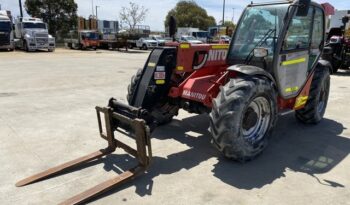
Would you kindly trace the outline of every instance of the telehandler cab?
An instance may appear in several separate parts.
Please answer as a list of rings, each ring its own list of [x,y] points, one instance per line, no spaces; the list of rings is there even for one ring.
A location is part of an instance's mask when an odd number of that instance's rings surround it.
[[[324,47],[325,31],[325,16],[323,8],[319,4],[305,0],[298,0],[273,3],[251,4],[244,10],[232,39],[231,45],[216,45],[204,44],[200,45],[182,44],[174,42],[163,48],[157,48],[152,51],[144,67],[133,77],[129,86],[127,98],[129,106],[111,98],[107,107],[96,107],[101,136],[108,141],[108,147],[99,151],[48,170],[18,182],[16,186],[24,186],[65,172],[73,167],[102,157],[113,152],[119,147],[137,158],[138,165],[118,176],[63,202],[63,204],[77,204],[82,203],[143,173],[150,164],[152,158],[150,134],[158,125],[170,122],[180,108],[197,114],[206,113],[210,114],[210,129],[213,139],[213,143],[226,157],[243,162],[257,157],[266,147],[278,116],[294,111],[297,119],[304,123],[313,124],[320,122],[324,115],[329,95],[331,66],[329,62],[320,59]],[[125,134],[136,140],[136,150],[116,139],[115,132]],[[174,37],[176,24],[174,18],[170,18],[170,34]],[[101,119],[103,113],[104,123]],[[105,124],[105,130],[101,125]]]

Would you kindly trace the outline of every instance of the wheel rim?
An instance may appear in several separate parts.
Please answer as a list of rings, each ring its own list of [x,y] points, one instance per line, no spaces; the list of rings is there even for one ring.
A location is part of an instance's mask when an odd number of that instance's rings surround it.
[[[317,110],[321,115],[324,112],[326,105],[328,94],[328,90],[329,82],[327,81],[324,83],[323,84],[321,88],[319,100],[317,108]]]
[[[270,123],[271,117],[271,109],[269,101],[264,97],[258,97],[253,100],[248,106],[243,115],[242,128],[243,135],[246,140],[252,143],[259,141],[263,138],[267,131]]]

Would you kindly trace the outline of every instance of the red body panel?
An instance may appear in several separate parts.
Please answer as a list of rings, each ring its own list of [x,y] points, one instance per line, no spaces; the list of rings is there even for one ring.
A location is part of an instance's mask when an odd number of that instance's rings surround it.
[[[177,57],[177,63],[175,75],[179,78],[182,78],[179,84],[175,84],[170,90],[169,97],[186,99],[187,100],[201,103],[205,106],[211,108],[212,106],[212,100],[216,98],[220,91],[220,87],[226,84],[230,78],[233,78],[237,76],[236,72],[226,70],[230,66],[226,64],[226,59],[228,51],[228,45],[218,44],[213,45],[207,44],[194,45],[174,43],[170,43],[166,46],[175,46],[178,48]],[[284,99],[278,96],[278,106],[279,110],[294,109],[302,109],[305,105],[309,92],[313,76],[314,74],[310,75],[306,84],[298,97],[289,99]]]
[[[85,48],[86,47],[98,47],[99,45],[99,40],[94,40],[86,39],[82,41]]]

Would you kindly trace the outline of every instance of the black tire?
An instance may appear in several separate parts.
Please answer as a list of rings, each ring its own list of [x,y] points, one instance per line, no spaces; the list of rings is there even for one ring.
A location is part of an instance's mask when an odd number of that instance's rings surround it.
[[[29,52],[28,46],[26,41],[23,41],[23,47],[24,51]]]
[[[332,62],[332,67],[333,71],[332,69],[332,74],[336,74],[341,66],[342,62],[336,59],[333,59]]]
[[[210,116],[210,129],[213,139],[213,144],[222,152],[225,157],[242,162],[251,160],[259,155],[267,147],[268,139],[272,132],[277,120],[277,93],[274,84],[268,78],[255,76],[254,77],[246,76],[233,79],[222,88],[217,98],[213,100],[213,107]],[[264,111],[258,114],[252,107],[258,100],[264,102]],[[251,130],[255,131],[249,135],[247,135]],[[257,119],[254,119],[256,114]]]
[[[146,44],[143,44],[142,49],[144,50],[148,50],[148,48]]]
[[[304,108],[296,111],[295,114],[297,119],[302,122],[306,124],[316,124],[320,122],[323,118],[328,104],[329,93],[330,87],[330,72],[328,68],[320,66],[316,68],[311,86],[308,100]]]
[[[177,106],[172,105],[165,101],[166,102],[160,102],[155,105],[150,111],[151,113],[158,125],[163,125],[168,123],[172,121],[173,117],[177,115],[178,113],[179,107]],[[138,84],[141,79],[142,75],[142,69],[139,69],[136,74],[137,75],[132,76],[131,81],[131,82],[128,87],[127,100],[130,106],[131,104],[132,106],[132,99],[137,88]]]

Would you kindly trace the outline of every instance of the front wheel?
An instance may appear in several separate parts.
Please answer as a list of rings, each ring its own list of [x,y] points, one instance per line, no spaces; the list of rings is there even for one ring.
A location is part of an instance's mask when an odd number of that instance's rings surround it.
[[[142,49],[144,50],[148,50],[148,48],[146,44],[143,44]]]
[[[302,122],[306,124],[317,124],[322,120],[325,113],[328,102],[330,87],[330,73],[328,67],[319,67],[316,68],[313,78],[307,103],[303,109],[297,110],[295,114],[297,119]]]
[[[157,103],[149,110],[152,116],[159,125],[163,125],[171,122],[174,116],[178,114],[179,107],[168,102],[166,100],[161,100]],[[132,98],[133,100],[135,93],[136,95],[137,88],[141,80],[142,76],[142,69],[139,69],[136,74],[136,75],[132,76],[131,81],[131,82],[128,87],[127,100],[129,104],[129,105],[133,105]]]
[[[222,87],[218,96],[213,102],[213,107],[210,116],[210,130],[212,134],[214,145],[223,153],[225,157],[243,162],[253,159],[261,153],[266,147],[268,143],[268,139],[275,125],[277,118],[277,93],[272,82],[268,79],[264,77],[255,77],[246,76],[240,78],[232,79],[226,85]]]

